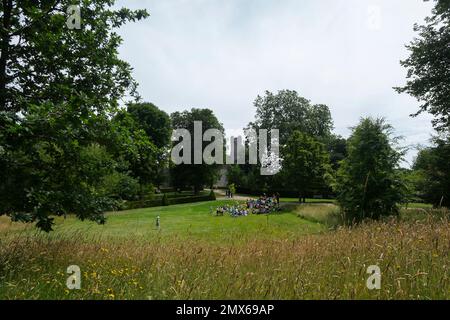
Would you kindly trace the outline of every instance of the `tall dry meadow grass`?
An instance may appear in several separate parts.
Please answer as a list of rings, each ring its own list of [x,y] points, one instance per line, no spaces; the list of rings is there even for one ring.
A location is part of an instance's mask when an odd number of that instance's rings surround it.
[[[350,228],[341,228],[324,234],[282,239],[247,239],[230,239],[219,245],[206,242],[174,237],[170,241],[156,237],[150,240],[137,238],[121,242],[104,238],[88,239],[79,234],[56,238],[40,235],[3,237],[0,241],[0,299],[7,299],[449,299],[449,248],[450,230],[448,218],[428,219],[420,221],[401,222],[396,220],[369,223]],[[82,274],[81,290],[67,290],[66,285],[66,268],[73,264],[80,266]],[[378,265],[381,269],[381,290],[369,290],[366,286],[368,265]]]

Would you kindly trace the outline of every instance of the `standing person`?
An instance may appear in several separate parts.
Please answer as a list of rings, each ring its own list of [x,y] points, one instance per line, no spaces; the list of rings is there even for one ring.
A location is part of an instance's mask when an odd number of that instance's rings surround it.
[[[156,218],[156,228],[159,229],[160,229],[160,218],[159,214]]]
[[[278,207],[279,205],[280,199],[280,195],[277,191],[276,196],[276,200]]]

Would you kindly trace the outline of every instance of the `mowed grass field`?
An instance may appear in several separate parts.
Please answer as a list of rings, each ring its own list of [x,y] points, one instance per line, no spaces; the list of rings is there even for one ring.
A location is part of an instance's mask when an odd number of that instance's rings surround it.
[[[227,200],[215,201],[108,213],[106,225],[98,225],[89,221],[82,222],[72,217],[56,219],[55,231],[49,234],[36,231],[32,225],[12,223],[4,217],[0,217],[0,299],[446,299],[450,297],[449,274],[450,230],[448,214],[432,215],[425,210],[404,210],[401,218],[363,224],[355,227],[336,227],[334,219],[339,210],[333,203],[286,204],[283,212],[269,215],[251,215],[246,217],[214,216],[216,206],[235,202]],[[67,268],[71,265],[78,265],[81,270],[81,290],[68,290],[66,286]],[[367,269],[372,264],[381,268],[381,290],[370,290],[366,287]],[[161,229],[155,226],[156,216],[160,216]]]
[[[237,243],[250,239],[264,239],[284,237],[291,237],[301,234],[308,234],[320,232],[326,230],[325,225],[298,218],[294,210],[286,210],[280,213],[269,215],[252,215],[234,218],[228,215],[216,216],[215,211],[218,206],[238,204],[238,201],[226,200],[219,201],[184,204],[162,207],[157,207],[107,213],[107,223],[103,225],[88,221],[81,221],[73,217],[56,217],[56,225],[53,232],[48,235],[49,238],[64,238],[82,234],[85,239],[105,239],[109,241],[120,241],[132,238],[138,238],[144,240],[176,241],[195,240],[224,244],[229,242]],[[36,235],[35,226],[9,222],[7,218],[2,218],[0,230],[5,230],[4,235]],[[156,216],[160,216],[160,229],[156,227]],[[41,236],[46,236],[39,232]]]

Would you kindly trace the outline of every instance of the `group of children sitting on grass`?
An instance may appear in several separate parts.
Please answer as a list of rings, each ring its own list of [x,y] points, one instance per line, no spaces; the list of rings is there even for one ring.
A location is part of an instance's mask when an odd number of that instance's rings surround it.
[[[279,201],[279,195],[274,195],[271,197],[267,197],[264,193],[264,195],[257,199],[248,199],[245,203],[241,204],[230,205],[226,205],[216,208],[216,215],[224,215],[224,213],[228,213],[233,217],[246,216],[250,214],[265,214],[278,211],[280,210]]]
[[[216,215],[224,215],[224,213],[228,213],[229,214],[233,217],[243,216],[247,216],[250,212],[246,206],[245,204],[237,204],[235,205],[225,205],[217,208],[216,211]]]

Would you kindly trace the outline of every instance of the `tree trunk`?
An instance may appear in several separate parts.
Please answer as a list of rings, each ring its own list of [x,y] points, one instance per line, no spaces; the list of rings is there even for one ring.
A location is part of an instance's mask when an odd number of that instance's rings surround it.
[[[2,26],[0,47],[1,51],[0,62],[0,111],[5,111],[7,102],[6,97],[7,73],[7,62],[9,58],[9,50],[10,36],[9,31],[11,22],[12,4],[12,0],[2,0],[3,4],[4,14],[3,12]]]
[[[306,197],[305,192],[300,192],[299,195],[299,202],[302,203],[306,203]]]
[[[143,185],[140,181],[139,184],[139,200],[143,200]]]

